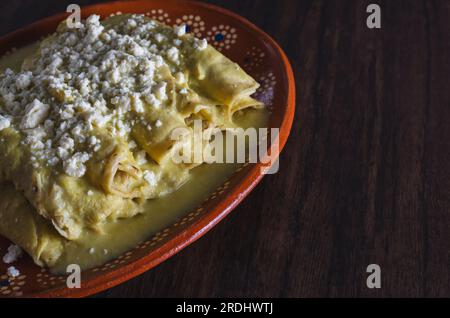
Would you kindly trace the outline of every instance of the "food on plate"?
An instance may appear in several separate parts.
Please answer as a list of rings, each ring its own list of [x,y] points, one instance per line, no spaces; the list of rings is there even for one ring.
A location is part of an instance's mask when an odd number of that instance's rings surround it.
[[[224,129],[242,126],[234,116],[244,110],[264,110],[264,105],[251,96],[260,85],[236,64],[202,40],[187,34],[184,26],[169,27],[144,16],[144,15],[113,15],[100,22],[100,16],[93,15],[72,28],[64,21],[58,26],[57,31],[30,49],[19,70],[5,69],[0,76],[0,177],[2,196],[0,204],[0,233],[24,249],[38,265],[52,267],[61,262],[77,261],[81,257],[74,246],[81,246],[91,254],[97,253],[97,264],[114,255],[100,244],[95,247],[97,239],[113,235],[124,240],[131,233],[121,228],[127,220],[143,221],[139,217],[148,213],[149,209],[158,211],[158,202],[182,189],[184,184],[192,181],[195,168],[203,162],[177,163],[170,158],[192,140],[194,133],[193,122],[201,119],[203,131],[213,128]],[[182,128],[189,133],[174,141],[171,134],[176,128]],[[193,156],[204,148],[191,147]],[[148,233],[146,226],[140,228],[141,233]],[[93,246],[85,249],[88,240]]]

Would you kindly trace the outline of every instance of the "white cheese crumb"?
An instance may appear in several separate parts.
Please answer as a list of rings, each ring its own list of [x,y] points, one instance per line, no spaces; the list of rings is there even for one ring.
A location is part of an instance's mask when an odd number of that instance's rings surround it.
[[[195,48],[200,51],[202,51],[207,48],[207,46],[208,44],[206,39],[201,39],[203,40],[196,40],[194,44],[194,48]]]
[[[137,152],[135,156],[136,161],[139,165],[143,165],[147,163],[148,163],[147,158],[146,152],[144,150],[140,150],[142,151]]]
[[[127,96],[117,96],[111,99],[111,104],[115,105],[117,109],[120,113],[124,113],[128,112],[131,108],[131,101],[129,97]]]
[[[143,176],[144,180],[147,181],[148,184],[153,187],[156,186],[157,182],[157,179],[155,173],[149,170],[145,170]]]
[[[87,96],[91,90],[90,87],[90,82],[89,80],[85,78],[79,84],[80,92],[83,96]]]
[[[10,119],[1,115],[0,116],[0,131],[4,130],[5,129],[10,127],[11,123]]]
[[[133,140],[132,140],[127,144],[129,144],[129,148],[131,149],[135,149],[137,146],[136,142]]]
[[[186,34],[186,25],[182,24],[184,25],[176,26],[174,27],[174,31],[176,35],[180,37]]]
[[[8,248],[8,250],[6,254],[4,255],[3,260],[4,263],[9,264],[14,262],[20,258],[22,254],[22,249],[17,245],[11,244]]]
[[[60,67],[62,65],[63,61],[60,56],[56,56],[48,66],[47,68],[50,73],[53,74],[57,72],[58,67]]]
[[[27,72],[19,75],[16,80],[16,85],[17,89],[22,90],[27,88],[31,83],[32,77],[31,78],[32,73],[31,72]]]
[[[10,277],[14,278],[19,276],[20,274],[19,270],[18,270],[13,266],[9,266],[11,267],[8,267],[7,271],[7,275]]]
[[[155,126],[158,128],[162,126],[162,122],[158,119],[155,123]]]
[[[69,135],[65,134],[66,135],[63,135],[59,141],[59,145],[56,150],[56,152],[57,156],[61,159],[67,159],[68,157],[72,152],[74,148],[75,144],[74,140]]]
[[[178,72],[175,76],[175,78],[178,84],[182,84],[186,83],[186,79],[185,75],[181,72]]]
[[[100,20],[100,16],[95,14],[93,14],[89,16],[86,20],[86,24],[91,25],[96,25],[98,24]]]
[[[139,94],[134,94],[133,97],[133,106],[134,110],[138,113],[141,113],[145,111],[142,101]]]
[[[91,255],[95,253],[95,248],[93,247],[92,246],[89,250],[89,254],[91,254]]]
[[[142,46],[135,44],[137,45],[134,45],[132,49],[132,54],[135,56],[139,56],[137,57],[145,55],[145,50]]]
[[[108,79],[114,84],[120,83],[121,77],[119,69],[116,68],[108,73]]]
[[[88,33],[85,39],[89,42],[87,43],[92,43],[98,39],[102,32],[103,32],[104,28],[100,23],[99,21],[100,17],[97,15],[91,15],[91,16],[87,18],[86,23],[88,29]]]
[[[165,38],[165,36],[159,33],[158,32],[155,36],[155,40],[159,43],[161,43]]]
[[[20,128],[25,129],[35,128],[45,120],[49,114],[50,106],[41,102],[37,99],[34,99],[33,102],[26,106],[25,110],[25,114],[21,121]]]
[[[61,147],[58,147],[56,150],[56,152],[57,156],[61,159],[66,159],[68,158],[70,154],[68,150]]]
[[[166,89],[167,85],[167,83],[165,82],[159,82],[154,88],[154,92],[156,97],[161,101],[163,101],[167,99]]]
[[[91,125],[93,124],[101,128],[104,126],[110,121],[111,117],[107,115],[105,116],[98,112],[98,110],[93,110],[91,113],[90,111],[86,117],[87,122]]]
[[[101,141],[95,136],[91,136],[88,141],[90,146],[92,147],[94,151],[98,151],[101,147]]]
[[[33,150],[37,150],[42,149],[45,147],[44,140],[45,139],[47,134],[45,130],[41,127],[36,127],[38,128],[28,129],[24,131],[24,132],[26,136],[24,140],[25,143],[29,145]]]
[[[132,19],[129,19],[127,22],[127,26],[131,28],[135,28],[137,27],[137,23],[136,20]]]
[[[89,154],[85,153],[78,152],[70,158],[65,160],[63,163],[63,168],[65,173],[70,176],[75,177],[81,177],[85,174],[86,170],[84,163],[89,160]]]
[[[171,47],[167,52],[167,58],[172,62],[176,64],[179,64],[179,50],[175,47]]]
[[[164,59],[163,59],[161,55],[156,55],[153,60],[155,64],[155,66],[159,68],[160,67],[164,65],[165,65]]]
[[[87,193],[88,196],[91,196],[95,193],[91,190],[88,190]]]
[[[154,94],[148,94],[144,96],[146,102],[150,105],[156,108],[159,108],[161,104],[161,103],[156,97]]]

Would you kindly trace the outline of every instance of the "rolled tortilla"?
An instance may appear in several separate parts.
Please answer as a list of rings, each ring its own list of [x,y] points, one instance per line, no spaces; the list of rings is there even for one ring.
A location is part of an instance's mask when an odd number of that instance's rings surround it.
[[[30,159],[30,154],[28,148],[20,146],[20,135],[16,130],[9,128],[0,132],[3,141],[0,145],[0,182],[12,182],[17,190],[22,192],[39,214],[50,221],[58,232],[64,237],[71,240],[79,237],[85,227],[97,229],[100,224],[108,220],[132,216],[142,211],[142,206],[132,200],[105,192],[92,185],[86,177],[78,178],[69,176],[65,174],[55,174],[50,167],[34,168]],[[93,195],[87,195],[87,191],[92,191]]]
[[[119,196],[123,198],[133,198],[141,196],[142,188],[146,185],[142,178],[142,172],[135,160],[133,155],[125,141],[112,138],[107,134],[96,136],[101,142],[101,149],[95,153],[94,157],[87,162],[87,174],[91,183],[98,186],[105,191],[105,193]]]
[[[0,184],[0,190],[2,194],[2,200],[0,200],[0,229],[1,233],[16,244],[23,248],[33,259],[35,263],[41,266],[53,266],[63,253],[65,239],[60,236],[50,224],[50,223],[41,216],[35,213],[33,208],[22,194],[16,190],[11,183]]]
[[[212,47],[208,45],[206,49],[196,52],[188,63],[191,74],[190,78],[190,85],[201,95],[205,95],[228,109],[230,118],[238,110],[249,107],[263,107],[262,103],[250,97],[258,89],[259,85],[254,79],[243,71],[238,64],[234,63],[222,54]]]

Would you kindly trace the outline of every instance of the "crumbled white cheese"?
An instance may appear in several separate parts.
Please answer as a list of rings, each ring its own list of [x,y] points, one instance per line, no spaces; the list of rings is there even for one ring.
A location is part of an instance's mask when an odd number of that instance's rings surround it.
[[[141,98],[139,94],[134,94],[133,97],[133,109],[138,113],[143,113],[145,111],[144,106],[142,102]]]
[[[95,136],[90,136],[88,140],[89,145],[94,151],[98,151],[101,147],[101,143],[100,139],[99,139]]]
[[[60,158],[63,159],[67,158],[67,154],[68,156],[73,150],[75,146],[75,142],[73,138],[71,138],[67,133],[60,138],[59,142],[59,146],[57,149],[57,153]]]
[[[79,87],[80,93],[84,96],[88,95],[91,90],[90,86],[90,82],[89,79],[85,78],[84,79],[80,81]]]
[[[167,83],[165,82],[159,82],[154,88],[154,93],[158,100],[163,101],[167,99],[166,89],[167,87]]]
[[[58,56],[56,56],[48,66],[47,69],[50,74],[53,74],[57,72],[58,67],[59,67],[63,64],[63,60]]]
[[[167,52],[167,56],[169,60],[170,61],[176,64],[179,64],[179,50],[175,47],[171,47]]]
[[[162,122],[158,119],[157,121],[156,119],[155,126],[158,128],[162,126]]]
[[[147,155],[145,151],[144,150],[140,150],[142,151],[137,152],[135,156],[136,161],[139,165],[143,165],[149,162],[147,160]]]
[[[56,150],[56,152],[57,156],[61,159],[67,159],[69,157],[70,153],[68,150],[61,147],[58,147]]]
[[[91,196],[95,193],[91,190],[88,190],[87,193],[88,196]]]
[[[85,174],[86,170],[86,165],[85,167],[84,163],[89,160],[89,154],[85,153],[78,152],[70,158],[65,160],[63,163],[63,168],[65,173],[70,176],[75,177],[81,177]]]
[[[108,80],[110,80],[112,84],[117,84],[119,83],[121,79],[121,75],[119,69],[112,69],[108,74]]]
[[[89,254],[91,254],[91,255],[95,253],[95,248],[93,247],[92,246],[89,250]]]
[[[130,18],[127,22],[127,26],[131,28],[136,28],[137,26],[137,22],[135,20],[131,19]]]
[[[8,248],[7,252],[3,257],[3,262],[7,264],[13,263],[14,262],[19,259],[22,255],[22,249],[17,245],[11,244]]]
[[[45,120],[49,114],[50,106],[41,102],[37,99],[34,99],[31,103],[26,106],[25,110],[25,114],[22,119],[20,126],[22,129],[26,129],[35,128]]]
[[[16,85],[17,89],[21,90],[25,89],[30,86],[32,79],[32,73],[30,72],[26,72],[24,73],[19,75],[16,80]]]
[[[100,23],[99,21],[100,17],[97,15],[91,15],[91,16],[87,18],[86,23],[88,31],[87,37],[86,38],[88,43],[91,43],[97,40],[101,33],[103,32],[104,28]]]
[[[183,84],[186,83],[186,78],[184,74],[185,73],[179,72],[175,75],[176,82],[179,84]]]
[[[113,98],[112,98],[110,102],[113,104],[120,113],[124,113],[128,112],[131,108],[131,101],[129,97],[127,96],[117,96]]]
[[[176,26],[174,27],[174,31],[176,35],[180,37],[186,34],[186,25],[182,24],[184,25]]]
[[[98,127],[103,127],[110,121],[111,117],[112,116],[107,115],[103,115],[97,110],[92,110],[94,111],[88,113],[86,117],[88,124],[97,126]]]
[[[54,156],[54,157],[49,158],[47,162],[48,165],[52,167],[56,165],[60,162],[60,159],[58,157]]]
[[[158,55],[154,56],[153,60],[155,64],[156,67],[158,68],[164,65],[165,64],[164,60],[161,55]]]
[[[1,115],[0,116],[0,131],[4,130],[5,129],[10,127],[11,121],[10,119]]]
[[[0,102],[1,106],[0,131],[10,127],[19,130],[24,137],[22,144],[26,145],[32,150],[31,165],[36,168],[42,165],[52,166],[73,177],[84,176],[86,169],[85,163],[101,146],[100,140],[94,136],[96,128],[104,129],[113,137],[118,137],[130,140],[132,127],[139,122],[151,130],[153,123],[139,120],[148,107],[158,108],[170,101],[167,95],[173,93],[172,88],[157,71],[163,67],[169,70],[178,85],[184,86],[186,79],[181,69],[185,53],[192,49],[200,50],[206,48],[207,41],[184,37],[187,28],[184,24],[174,28],[173,32],[168,33],[153,21],[149,21],[144,15],[134,15],[118,24],[103,26],[98,15],[92,15],[77,28],[57,30],[52,41],[44,41],[39,48],[33,63],[19,72],[8,69],[0,74]],[[177,89],[183,94],[187,93],[187,88]],[[155,121],[154,125],[159,128],[161,121]]]
[[[66,106],[64,109],[60,109],[59,112],[60,118],[63,120],[69,119],[74,117],[74,112],[73,105],[69,105],[71,104],[67,105]]]
[[[14,278],[19,276],[20,275],[20,271],[15,268],[14,266],[11,266],[7,268],[7,275],[10,277]]]
[[[163,40],[164,42],[165,36],[160,33],[157,33],[155,36],[155,40],[159,43],[161,43]]]
[[[145,49],[141,46],[137,44],[134,44],[132,47],[132,51],[131,51],[133,55],[139,57],[145,55]]]
[[[161,103],[161,101],[157,99],[155,95],[150,93],[151,94],[146,94],[144,97],[146,102],[150,105],[156,108],[160,107]]]
[[[179,39],[175,39],[173,42],[175,46],[179,47],[183,42]]]
[[[145,170],[147,171],[144,171],[143,176],[144,180],[151,186],[153,187],[157,185],[157,179],[155,173],[149,170]]]
[[[24,142],[29,145],[31,149],[35,150],[42,149],[45,147],[44,141],[47,136],[46,130],[41,127],[36,127],[38,128],[28,129],[24,131],[25,137]]]
[[[131,140],[128,144],[130,149],[135,149],[137,146],[136,142],[133,140]]]
[[[196,40],[194,44],[194,46],[197,50],[202,51],[207,48],[207,46],[208,44],[206,39],[201,39],[203,40]]]

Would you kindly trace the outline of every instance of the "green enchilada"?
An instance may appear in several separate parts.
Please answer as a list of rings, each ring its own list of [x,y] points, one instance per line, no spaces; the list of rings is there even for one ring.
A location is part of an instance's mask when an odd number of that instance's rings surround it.
[[[2,185],[3,200],[0,206],[0,233],[24,248],[38,265],[53,267],[62,258],[68,258],[66,249],[74,244],[96,236],[100,237],[116,226],[118,220],[137,219],[149,210],[149,202],[158,201],[176,192],[196,174],[191,170],[202,162],[176,163],[169,158],[193,140],[193,119],[201,119],[204,130],[212,128],[223,129],[242,126],[233,114],[243,109],[261,109],[264,105],[250,97],[260,85],[238,66],[205,42],[185,33],[182,27],[171,28],[140,15],[117,15],[101,22],[95,14],[75,28],[69,28],[63,21],[54,34],[43,40],[23,62],[19,70],[6,69],[0,76],[0,181]],[[175,141],[170,134],[177,128],[184,128],[189,134]],[[201,147],[207,147],[208,139]]]

